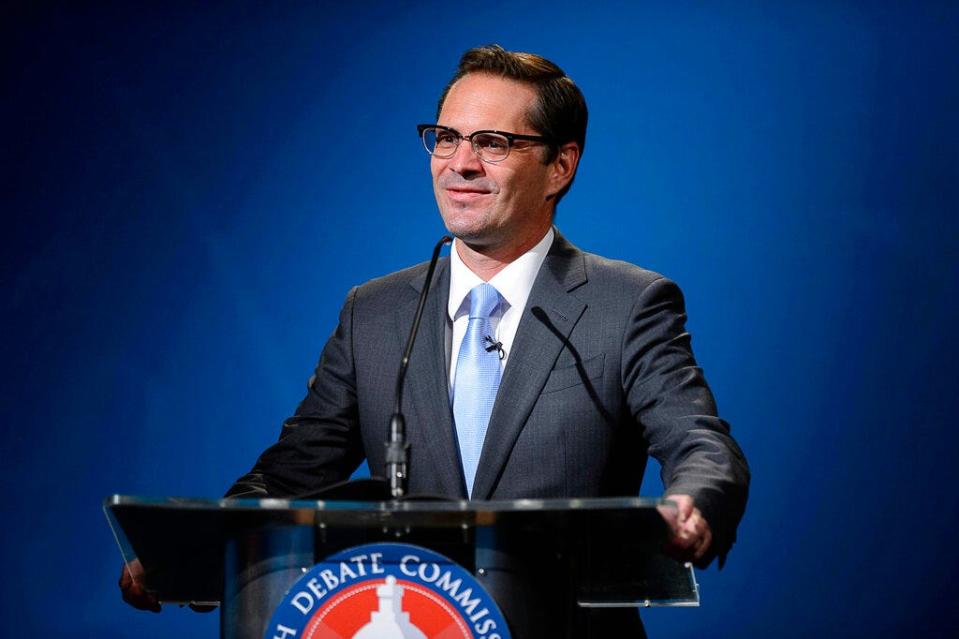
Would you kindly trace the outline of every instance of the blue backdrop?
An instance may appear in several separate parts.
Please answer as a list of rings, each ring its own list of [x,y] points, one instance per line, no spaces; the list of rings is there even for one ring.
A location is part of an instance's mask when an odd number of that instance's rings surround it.
[[[959,13],[953,2],[625,3],[512,2],[465,7],[423,2],[362,4],[156,3],[152,6],[32,6],[2,9],[2,311],[2,520],[0,618],[21,634],[116,637],[216,637],[217,617],[173,609],[154,616],[122,605],[116,587],[120,560],[99,505],[108,494],[219,496],[273,439],[296,403],[350,286],[426,258],[442,229],[414,124],[432,120],[437,96],[464,48],[492,41],[556,60],[584,89],[591,111],[589,141],[575,186],[560,207],[557,224],[579,247],[664,272],[684,288],[698,358],[753,467],[754,485],[739,541],[725,570],[701,572],[702,608],[649,611],[644,617],[653,637],[946,636],[956,631],[957,507],[957,255],[959,248]],[[643,494],[661,490],[652,474]]]

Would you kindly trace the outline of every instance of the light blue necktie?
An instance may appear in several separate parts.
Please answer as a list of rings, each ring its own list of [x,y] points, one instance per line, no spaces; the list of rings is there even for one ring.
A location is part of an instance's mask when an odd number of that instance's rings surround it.
[[[494,287],[484,282],[470,290],[470,309],[468,326],[458,354],[453,393],[453,411],[468,495],[472,495],[473,485],[483,444],[501,376],[499,352],[495,345],[490,317],[500,302],[500,295]]]

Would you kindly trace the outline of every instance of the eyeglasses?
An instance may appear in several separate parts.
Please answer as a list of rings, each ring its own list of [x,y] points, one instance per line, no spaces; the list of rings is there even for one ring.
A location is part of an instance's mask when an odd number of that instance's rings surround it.
[[[465,139],[469,140],[473,151],[480,159],[488,163],[495,163],[505,160],[509,154],[516,141],[526,141],[545,144],[550,144],[552,139],[542,136],[536,136],[489,130],[476,131],[466,137],[454,129],[436,124],[421,124],[416,127],[426,149],[430,154],[438,158],[445,159],[452,157],[456,152],[461,141]]]

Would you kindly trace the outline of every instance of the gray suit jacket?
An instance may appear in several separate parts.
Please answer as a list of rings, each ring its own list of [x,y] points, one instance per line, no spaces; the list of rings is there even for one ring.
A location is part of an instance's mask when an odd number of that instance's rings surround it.
[[[529,296],[501,382],[475,480],[474,499],[548,498],[638,495],[648,453],[660,461],[667,494],[691,494],[714,532],[713,553],[725,556],[745,507],[749,475],[745,458],[716,411],[715,402],[691,350],[682,294],[676,285],[654,272],[580,251],[557,234]],[[238,480],[227,496],[296,496],[348,478],[365,457],[374,475],[381,473],[398,367],[425,277],[426,263],[354,287],[342,308],[338,327],[326,345],[297,413],[284,423],[279,441],[262,454],[252,471]],[[410,492],[466,498],[448,391],[446,338],[449,265],[446,258],[439,262],[408,372],[404,408],[411,447]]]

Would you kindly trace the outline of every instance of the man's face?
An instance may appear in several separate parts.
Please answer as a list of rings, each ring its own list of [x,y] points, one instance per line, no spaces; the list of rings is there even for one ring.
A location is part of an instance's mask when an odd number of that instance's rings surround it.
[[[551,221],[554,198],[547,198],[558,190],[550,178],[550,166],[542,163],[544,150],[541,145],[518,142],[506,159],[494,164],[480,160],[467,140],[463,140],[452,157],[445,159],[431,157],[431,168],[435,196],[444,222],[450,233],[476,248],[530,247],[545,233]],[[514,133],[537,135],[527,122],[527,113],[536,98],[535,90],[522,83],[482,73],[471,73],[458,80],[450,90],[442,107],[438,124],[453,128],[465,136],[479,130],[495,130]]]

